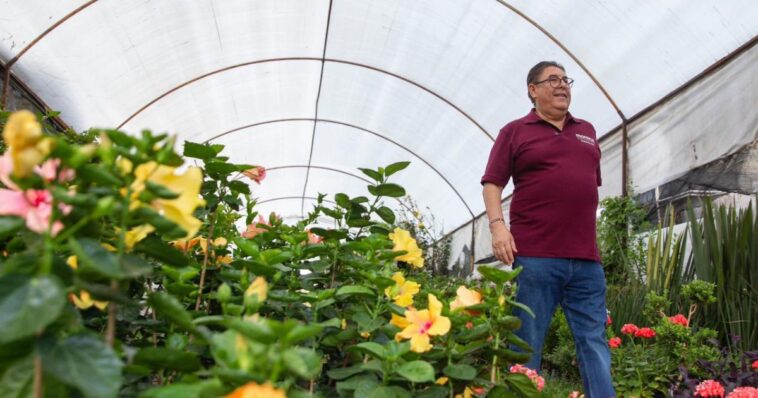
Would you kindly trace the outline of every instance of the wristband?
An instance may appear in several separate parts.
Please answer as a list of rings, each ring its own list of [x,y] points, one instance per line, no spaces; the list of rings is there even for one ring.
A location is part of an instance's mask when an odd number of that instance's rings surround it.
[[[489,224],[490,226],[497,222],[503,222],[504,224],[504,220],[501,216],[501,218],[497,218],[489,221]]]

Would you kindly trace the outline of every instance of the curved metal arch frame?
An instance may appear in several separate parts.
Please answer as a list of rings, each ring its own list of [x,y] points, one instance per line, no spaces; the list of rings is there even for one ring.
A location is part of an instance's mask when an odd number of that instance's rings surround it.
[[[295,121],[319,123],[319,122],[336,124],[355,129],[375,136],[381,139],[391,143],[407,152],[424,163],[438,175],[453,191],[463,204],[473,220],[474,214],[470,207],[460,193],[447,178],[428,161],[408,148],[401,144],[381,134],[366,128],[352,124],[344,122],[328,119],[304,118],[288,118],[286,119],[278,119],[260,122],[239,127],[216,135],[204,141],[207,143],[224,136],[250,128],[257,127],[263,125]]]
[[[424,91],[442,101],[455,110],[467,119],[492,141],[494,141],[494,137],[480,124],[471,116],[459,107],[443,96],[413,80],[383,69],[369,65],[351,61],[331,58],[309,57],[280,57],[251,61],[228,66],[197,76],[178,85],[172,88],[145,104],[119,124],[117,127],[119,129],[145,110],[166,97],[185,87],[205,78],[239,68],[256,65],[274,62],[303,61],[344,64],[378,72],[410,84]]]
[[[281,197],[277,197],[264,200],[257,202],[257,204],[262,204],[270,202],[273,202],[281,200],[304,200],[302,199],[313,200],[315,201],[319,199],[317,197],[303,196],[285,196]],[[326,199],[322,199],[326,202],[333,203],[331,204],[336,204],[336,202]]]
[[[371,185],[371,181],[356,174],[334,168],[322,166],[318,166],[310,165],[312,166],[302,165],[284,165],[282,166],[277,166],[269,168],[265,168],[267,172],[278,170],[297,168],[305,168],[309,167],[315,169],[323,170],[340,173],[360,180]]]

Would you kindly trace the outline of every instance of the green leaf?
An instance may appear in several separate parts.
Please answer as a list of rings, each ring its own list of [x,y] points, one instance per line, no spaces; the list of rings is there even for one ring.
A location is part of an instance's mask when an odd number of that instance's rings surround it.
[[[77,169],[77,177],[94,182],[99,185],[106,186],[122,186],[125,184],[121,180],[109,172],[101,166],[93,164],[87,164]]]
[[[395,221],[396,217],[393,211],[389,208],[385,206],[383,206],[377,209],[376,208],[376,212],[382,219],[382,220],[389,224],[393,224]]]
[[[346,296],[361,295],[365,295],[373,297],[375,296],[375,292],[369,288],[364,286],[358,285],[346,285],[338,289],[336,293],[336,297],[341,298]]]
[[[537,396],[539,392],[536,387],[534,383],[530,380],[528,376],[520,373],[510,373],[505,376],[505,383],[514,390],[524,396],[529,397]]]
[[[203,398],[213,396],[222,396],[224,392],[223,384],[217,379],[210,379],[212,380],[200,381],[193,383],[178,383],[150,389],[143,392],[139,398]]]
[[[367,226],[372,224],[372,223],[369,219],[359,218],[351,218],[347,220],[347,225],[352,228],[359,228]]]
[[[322,328],[331,327],[336,328],[340,328],[341,326],[341,320],[338,318],[334,318],[315,324],[322,327]]]
[[[163,292],[159,292],[151,295],[148,299],[148,303],[156,312],[159,316],[168,320],[182,329],[190,332],[197,336],[205,337],[198,329],[196,325],[192,321],[192,317],[177,298],[169,294]]]
[[[512,306],[517,307],[523,310],[523,311],[527,313],[534,318],[536,317],[536,316],[532,310],[527,306],[521,303],[514,301],[511,299],[506,297],[506,302],[510,304]]]
[[[0,329],[0,343],[11,342],[38,332],[58,318],[66,301],[63,287],[58,279],[53,276],[45,276],[30,278],[14,275],[0,276]]]
[[[268,344],[275,342],[278,338],[276,334],[266,322],[255,322],[245,321],[235,318],[230,318],[223,323],[230,329],[241,334],[252,341]]]
[[[179,197],[180,193],[171,190],[163,185],[152,182],[148,180],[145,183],[147,190],[158,198],[171,200]]]
[[[496,324],[503,329],[510,331],[514,331],[520,328],[522,324],[521,320],[517,317],[510,315],[504,317],[497,320]]]
[[[114,351],[99,339],[88,335],[72,335],[61,341],[44,340],[40,346],[40,354],[45,372],[52,374],[59,380],[80,390],[86,397],[99,398],[116,397],[122,382],[121,370],[123,365]]]
[[[239,171],[239,167],[235,165],[223,162],[213,161],[207,161],[205,167],[206,172],[210,175],[214,175],[223,177],[233,173]]]
[[[200,159],[204,160],[212,158],[216,156],[218,152],[210,146],[206,144],[199,144],[188,141],[184,141],[183,156],[193,158]]]
[[[0,397],[9,398],[23,398],[32,397],[33,389],[33,377],[34,369],[33,356],[29,356],[17,361],[7,368],[0,379]]]
[[[258,245],[247,239],[240,237],[235,237],[233,240],[237,247],[241,249],[245,255],[253,257],[254,259],[258,259],[260,256],[260,251]]]
[[[363,342],[349,348],[350,350],[354,350],[362,352],[373,356],[379,359],[385,359],[386,355],[386,352],[383,346],[377,343],[373,342]]]
[[[492,267],[488,266],[480,266],[476,269],[482,276],[484,278],[499,285],[512,280],[518,276],[521,272],[523,268],[519,267],[512,271],[506,271]]]
[[[121,258],[120,267],[123,277],[127,279],[135,278],[144,275],[149,274],[153,268],[143,257],[132,254],[124,254]]]
[[[396,369],[396,373],[410,381],[415,383],[434,382],[434,368],[426,361],[417,360],[408,362],[400,366]]]
[[[346,194],[342,193],[338,193],[334,195],[335,201],[340,207],[347,209],[351,209],[351,202],[349,198]]]
[[[285,350],[283,356],[284,362],[288,369],[299,376],[307,379],[315,377],[321,373],[321,357],[314,351],[310,349],[302,347],[295,347]]]
[[[476,377],[477,373],[476,369],[470,365],[462,364],[451,364],[444,368],[443,373],[448,376],[455,379],[468,381],[472,380]]]
[[[311,228],[311,232],[319,236],[329,239],[336,239],[338,240],[347,238],[348,235],[346,231],[340,230],[328,230],[321,228],[313,227],[315,228]]]
[[[401,186],[397,184],[391,183],[387,183],[383,184],[376,185],[376,191],[375,196],[382,196],[393,197],[397,198],[402,197],[406,195],[405,189]]]
[[[296,344],[300,342],[311,338],[317,336],[322,332],[323,328],[317,325],[297,325],[289,331],[285,337],[285,340],[291,344]]]
[[[529,360],[531,353],[516,351],[509,349],[505,348],[501,348],[497,351],[497,355],[502,358],[507,362],[523,363]]]
[[[374,170],[365,168],[360,168],[358,169],[366,175],[378,182],[381,182],[383,178],[381,174]]]
[[[428,388],[416,394],[416,398],[447,398],[449,395],[449,388],[437,385],[436,385]]]
[[[160,347],[144,347],[138,351],[133,360],[134,364],[146,366],[154,370],[164,369],[182,372],[191,372],[201,369],[201,364],[196,354],[192,352]]]
[[[401,161],[403,162],[399,162],[388,165],[385,169],[385,175],[388,177],[397,172],[402,170],[406,168],[410,165],[410,161]]]
[[[504,387],[505,386],[498,385],[491,389],[487,395],[487,398],[516,398],[514,392]]]
[[[362,364],[358,364],[350,367],[344,368],[338,368],[330,369],[327,373],[328,377],[334,380],[342,380],[354,375],[360,373],[364,370]]]
[[[365,385],[361,385],[356,389],[354,397],[373,398],[398,398],[398,397],[394,388],[390,386],[381,386]]]
[[[121,279],[123,275],[118,263],[116,256],[102,247],[98,241],[88,238],[82,238],[78,240],[72,238],[68,241],[70,249],[77,256],[80,267],[79,272],[86,274],[93,274],[110,279]]]
[[[342,396],[346,395],[344,391],[353,391],[362,386],[376,386],[378,383],[376,376],[373,374],[361,374],[352,377],[347,380],[340,382],[336,383],[336,388],[338,392]]]
[[[161,239],[155,236],[149,236],[141,241],[135,246],[134,251],[145,254],[150,257],[169,265],[176,267],[184,267],[189,263],[189,259],[185,256],[183,252],[168,244]]]
[[[229,187],[234,193],[239,194],[249,195],[251,193],[249,185],[246,183],[238,180],[234,180],[229,183]]]
[[[25,222],[24,218],[12,216],[10,217],[0,217],[0,239],[4,239],[14,235],[24,226]]]
[[[129,148],[133,147],[137,139],[127,134],[117,130],[106,130],[105,132],[108,137],[115,143],[120,146]]]
[[[505,336],[508,342],[513,345],[520,348],[525,351],[532,352],[533,350],[529,344],[524,340],[517,336],[515,333],[508,331]]]

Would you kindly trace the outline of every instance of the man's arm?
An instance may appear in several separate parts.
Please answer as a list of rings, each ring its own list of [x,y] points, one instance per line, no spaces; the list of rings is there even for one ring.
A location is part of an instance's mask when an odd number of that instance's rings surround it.
[[[489,226],[492,237],[492,243],[493,253],[497,259],[506,264],[512,264],[517,250],[514,238],[506,226],[503,215],[501,203],[502,192],[504,187],[489,183],[485,183],[483,189],[483,197],[488,218],[490,223]]]

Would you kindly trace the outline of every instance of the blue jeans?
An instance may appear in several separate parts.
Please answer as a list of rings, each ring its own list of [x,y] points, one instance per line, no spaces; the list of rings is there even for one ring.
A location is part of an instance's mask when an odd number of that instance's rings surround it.
[[[559,258],[526,257],[516,256],[514,268],[520,266],[524,268],[516,280],[518,287],[516,300],[528,306],[535,313],[536,318],[517,308],[513,312],[522,320],[522,327],[515,333],[531,345],[534,351],[532,356],[525,366],[536,370],[540,368],[542,348],[553,315],[557,305],[561,305],[574,338],[586,398],[609,398],[615,396],[610,373],[610,353],[605,334],[605,324],[607,316],[605,300],[606,286],[604,272],[600,263],[593,261]]]

